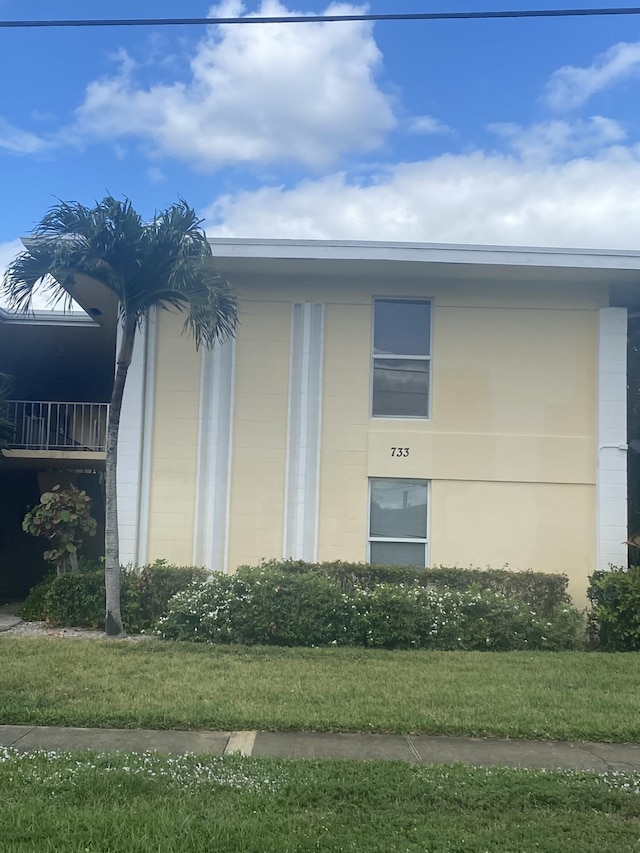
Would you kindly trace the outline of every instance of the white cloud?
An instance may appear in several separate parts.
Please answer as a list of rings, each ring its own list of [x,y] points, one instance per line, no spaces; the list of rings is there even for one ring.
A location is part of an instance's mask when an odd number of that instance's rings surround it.
[[[588,67],[565,66],[552,73],[546,89],[546,103],[553,108],[560,110],[578,108],[588,101],[592,96],[623,81],[640,74],[640,41],[633,43],[620,42],[596,57],[593,63]]]
[[[160,168],[156,166],[150,166],[146,171],[147,176],[150,182],[154,184],[161,183],[167,180],[166,176]]]
[[[556,120],[541,122],[526,128],[516,124],[506,123],[490,125],[489,129],[495,132],[508,142],[509,146],[524,160],[543,160],[548,161],[575,157],[600,151],[604,148],[622,142],[627,136],[625,129],[617,121],[601,116],[594,116],[586,120],[578,120],[571,122]]]
[[[436,118],[429,115],[414,116],[409,123],[409,132],[416,134],[434,134],[451,133],[450,127]]]
[[[22,242],[18,239],[5,242],[0,242],[0,282],[7,268],[17,255],[23,248]]]
[[[221,197],[205,213],[210,236],[349,239],[640,249],[640,147],[617,147],[609,148],[597,159],[581,158],[562,163],[551,163],[483,152],[455,156],[445,155],[431,160],[390,166],[367,184],[352,182],[342,173],[303,182],[292,188],[275,187]]]
[[[48,147],[49,143],[44,139],[36,134],[25,131],[13,125],[0,116],[0,149],[13,154],[27,155],[40,153]]]
[[[153,151],[181,159],[203,170],[212,170],[229,163],[293,160],[318,169],[331,163],[343,152],[375,149],[395,123],[390,100],[377,86],[373,77],[382,60],[373,36],[371,23],[354,22],[338,24],[215,26],[197,46],[187,82],[142,87],[137,83],[135,63],[121,52],[119,74],[89,83],[72,134],[81,140],[115,140],[131,135],[151,144]],[[292,14],[277,0],[264,0],[257,14],[269,16]],[[211,10],[212,14],[235,16],[244,12],[240,0],[230,0]],[[363,8],[335,2],[326,11],[334,14],[347,13]]]

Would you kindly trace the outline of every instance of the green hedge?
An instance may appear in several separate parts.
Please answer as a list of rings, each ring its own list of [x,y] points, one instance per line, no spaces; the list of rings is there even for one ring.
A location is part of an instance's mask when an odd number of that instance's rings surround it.
[[[276,570],[288,574],[304,574],[312,572],[337,581],[342,591],[348,593],[355,589],[369,589],[381,583],[400,583],[428,587],[447,588],[463,592],[479,589],[489,590],[503,596],[521,601],[541,616],[551,616],[557,608],[572,604],[567,592],[568,578],[563,574],[549,574],[541,572],[449,567],[420,569],[398,566],[381,566],[361,563],[337,562],[312,563],[290,560],[270,560],[262,563],[260,568]],[[244,570],[252,569],[245,565]]]
[[[592,608],[588,617],[588,632],[592,645],[605,651],[640,651],[640,565],[627,568],[613,569],[609,571],[596,571],[590,578],[588,595]]]
[[[102,565],[84,562],[80,574],[69,574],[59,577],[51,576],[32,589],[21,610],[22,617],[27,620],[44,621],[55,626],[68,626],[104,628],[105,593],[104,572]],[[129,567],[121,569],[121,606],[125,630],[131,633],[137,633],[153,628],[159,619],[166,613],[169,600],[176,594],[194,582],[204,582],[210,575],[205,568],[173,566],[161,560],[137,570]]]
[[[336,579],[317,571],[305,572],[288,564],[285,571],[271,563],[258,568],[244,567],[232,576],[215,573],[210,582],[194,586],[176,595],[170,602],[168,614],[159,621],[158,634],[165,639],[212,643],[264,644],[292,646],[345,645],[393,649],[398,648],[490,650],[537,649],[557,650],[578,648],[580,642],[581,616],[568,605],[559,605],[550,616],[537,614],[523,602],[489,590],[462,591],[400,582],[354,586],[344,593]]]

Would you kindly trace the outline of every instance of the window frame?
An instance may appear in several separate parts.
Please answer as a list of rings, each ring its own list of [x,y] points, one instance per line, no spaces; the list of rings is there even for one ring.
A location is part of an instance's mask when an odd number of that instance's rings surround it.
[[[369,419],[384,420],[397,420],[430,421],[432,417],[432,405],[433,371],[432,367],[433,353],[433,324],[434,302],[433,297],[373,296],[371,319],[371,339],[370,348],[371,354],[369,400]],[[375,360],[424,361],[429,362],[428,378],[427,415],[376,415],[373,411],[373,393],[375,366]],[[376,304],[379,302],[429,304],[430,308],[429,355],[375,354],[375,330]]]
[[[367,563],[371,563],[371,542],[407,543],[424,545],[424,569],[430,565],[430,519],[431,497],[431,481],[425,478],[417,477],[392,477],[370,476],[368,480],[367,533],[367,542],[366,551]],[[384,537],[371,535],[371,519],[372,487],[373,481],[386,480],[399,482],[408,481],[426,485],[426,513],[425,538],[409,537]]]

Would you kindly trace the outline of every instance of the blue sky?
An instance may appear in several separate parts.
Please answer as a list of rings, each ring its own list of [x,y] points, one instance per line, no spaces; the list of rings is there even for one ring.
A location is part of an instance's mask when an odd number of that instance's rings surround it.
[[[444,22],[261,25],[228,27],[1,30],[0,163],[4,204],[0,210],[0,267],[14,254],[19,236],[28,233],[56,197],[90,204],[107,192],[128,197],[146,218],[181,195],[201,213],[210,235],[457,242],[640,249],[640,16],[611,18]],[[487,1],[372,0],[366,5],[285,0],[224,0],[215,6],[196,0],[114,0],[100,6],[81,0],[0,0],[0,18],[155,17],[287,13],[366,10],[380,12],[601,6],[604,2]]]

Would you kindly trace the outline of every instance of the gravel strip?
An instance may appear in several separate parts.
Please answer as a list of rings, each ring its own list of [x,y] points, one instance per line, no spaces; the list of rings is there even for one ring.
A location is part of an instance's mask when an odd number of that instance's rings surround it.
[[[74,639],[108,639],[105,634],[101,631],[78,627],[55,627],[49,626],[44,622],[24,622],[24,621],[3,633],[9,634],[36,637],[58,637]],[[126,639],[134,641],[155,640],[159,638],[154,635],[147,635],[133,634],[127,636]]]

